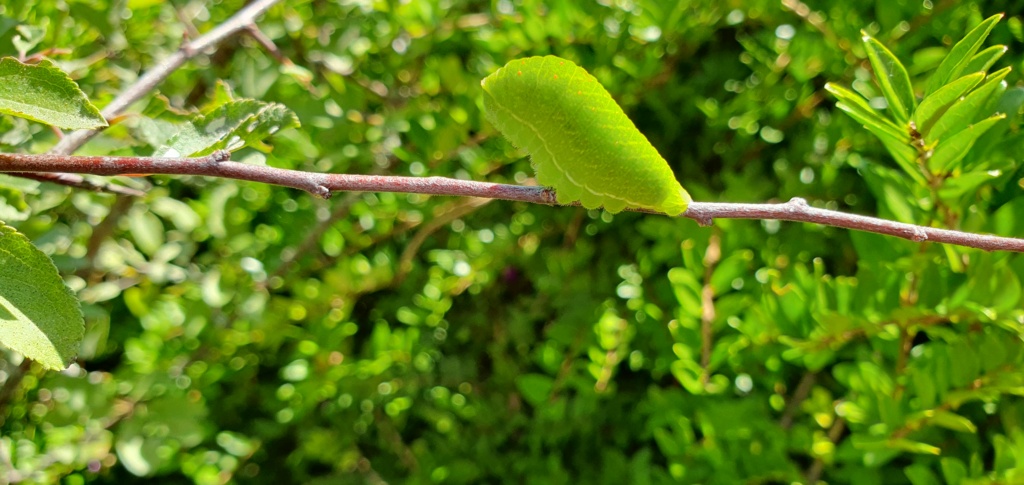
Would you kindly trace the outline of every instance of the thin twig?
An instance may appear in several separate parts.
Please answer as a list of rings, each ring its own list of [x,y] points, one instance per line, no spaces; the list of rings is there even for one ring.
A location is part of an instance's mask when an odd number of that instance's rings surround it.
[[[707,386],[710,376],[710,361],[713,345],[713,324],[716,314],[714,303],[715,294],[711,282],[715,267],[721,258],[721,242],[717,232],[710,236],[709,244],[704,257],[704,281],[701,293],[701,354],[700,358],[701,372],[700,378],[702,385]]]
[[[257,182],[297,188],[325,198],[338,191],[393,192],[432,195],[464,196],[517,201],[558,206],[554,190],[550,188],[490,183],[447,178],[317,173],[230,162],[228,152],[220,151],[208,156],[196,158],[110,157],[8,154],[0,154],[0,172],[67,172],[100,175],[118,175],[139,173],[208,176]],[[1024,252],[1024,239],[977,234],[910,224],[812,207],[802,198],[794,198],[787,202],[760,204],[736,203],[692,202],[683,216],[694,220],[703,226],[709,226],[715,218],[732,219],[782,220],[813,223],[893,236],[917,242],[931,241],[989,250]],[[635,211],[656,214],[660,212],[640,209]]]
[[[809,395],[812,390],[817,378],[817,372],[807,371],[802,377],[793,393],[787,403],[780,421],[780,427],[786,431],[792,426],[795,416],[798,411],[800,406]]]
[[[78,175],[66,173],[21,173],[13,172],[9,175],[42,182],[47,182],[97,192],[104,192],[137,197],[141,197],[145,195],[144,191],[121,185],[103,182],[95,182]]]
[[[187,42],[177,51],[149,70],[111,101],[100,113],[106,118],[110,119],[122,113],[126,108],[146,95],[188,60],[241,31],[254,22],[256,18],[281,0],[255,0],[230,18],[195,40]],[[49,153],[63,156],[72,153],[99,132],[95,130],[79,130],[66,135]]]
[[[827,435],[829,440],[834,445],[838,443],[846,429],[846,424],[844,418],[838,416],[829,430]],[[821,457],[817,457],[805,474],[807,480],[806,483],[816,483],[824,470],[824,461]]]
[[[255,0],[230,18],[194,41],[187,41],[173,54],[138,78],[135,83],[124,90],[107,105],[100,113],[108,120],[118,117],[129,106],[150,92],[171,74],[189,60],[207,49],[216,45],[253,24],[256,18],[281,0]],[[99,192],[108,192],[123,195],[142,196],[145,192],[114,184],[90,181],[78,175],[63,173],[33,174],[28,173],[13,173],[14,176]],[[73,153],[100,131],[94,130],[79,130],[62,137],[56,145],[50,149],[49,153],[55,155],[67,155]]]

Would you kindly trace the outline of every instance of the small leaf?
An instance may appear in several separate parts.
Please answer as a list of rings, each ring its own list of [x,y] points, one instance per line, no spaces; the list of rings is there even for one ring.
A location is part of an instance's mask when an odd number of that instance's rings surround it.
[[[1000,59],[1007,51],[1008,47],[1004,45],[996,45],[987,48],[976,54],[964,68],[962,72],[966,72],[970,73],[982,71],[986,71]]]
[[[107,126],[106,121],[95,106],[93,106],[75,82],[51,62],[46,60],[34,65],[24,64],[11,57],[0,59],[0,112],[25,118],[66,129],[89,129]]]
[[[939,118],[950,106],[973,88],[985,78],[985,72],[976,72],[976,73],[964,76],[950,83],[923,99],[914,114],[914,120],[919,132],[927,133]]]
[[[950,178],[939,188],[938,193],[941,198],[945,200],[952,200],[961,196],[975,193],[983,184],[991,183],[999,179],[1001,172],[997,170],[989,171],[976,171],[965,173],[959,176]]]
[[[875,72],[875,76],[892,113],[898,123],[905,123],[909,118],[910,113],[914,111],[916,103],[909,77],[905,68],[900,62],[882,43],[862,32],[863,38],[869,59]]]
[[[928,466],[920,463],[905,468],[904,473],[912,485],[940,485],[940,481],[938,479]]]
[[[950,171],[956,163],[963,159],[978,138],[994,125],[1006,117],[1004,114],[998,114],[968,127],[940,143],[936,148],[928,161],[928,166],[933,170],[937,170],[941,173]]]
[[[902,130],[898,126],[882,116],[868,104],[862,96],[841,86],[831,83],[826,83],[825,89],[840,101],[837,106],[859,122],[866,126],[871,125],[890,134],[894,138],[899,139],[906,138],[906,142],[909,143],[909,135]]]
[[[554,379],[546,375],[533,373],[520,376],[516,381],[517,387],[525,400],[535,407],[544,404],[549,398],[554,386]]]
[[[970,420],[965,417],[949,411],[940,410],[936,410],[930,418],[931,422],[939,426],[955,431],[973,434],[977,432],[977,428]]]
[[[996,23],[1002,18],[1004,14],[997,14],[987,19],[972,30],[960,41],[953,47],[929,81],[926,97],[951,81],[959,77],[966,67],[972,61],[975,54],[983,43]]]
[[[163,146],[156,150],[153,156],[170,157],[189,157],[206,155],[220,149],[237,150],[245,146],[251,146],[262,151],[269,151],[270,147],[261,141],[281,129],[300,126],[298,120],[292,111],[279,103],[269,103],[248,99],[225,102],[207,114],[197,115]]]
[[[940,461],[941,470],[946,483],[962,483],[967,476],[967,467],[959,459],[952,457],[943,457]]]
[[[1005,88],[1002,81],[1010,71],[1009,67],[988,76],[987,81],[965,97],[955,103],[942,115],[931,129],[922,133],[926,140],[933,142],[942,142],[944,138],[954,135],[964,129],[978,118],[982,108],[986,106],[1000,87]]]
[[[0,223],[0,283],[0,343],[38,362],[48,369],[59,370],[66,368],[77,354],[79,346],[84,337],[84,320],[78,301],[64,283],[51,260],[42,252],[31,244],[27,238],[10,227]]]
[[[932,445],[903,438],[899,439],[893,439],[888,441],[887,444],[890,448],[901,450],[913,453],[923,454],[938,455],[941,453],[941,449]]]
[[[11,41],[21,57],[25,57],[27,53],[44,40],[46,32],[46,28],[42,27],[26,25],[19,25],[15,30],[19,33],[13,37]]]

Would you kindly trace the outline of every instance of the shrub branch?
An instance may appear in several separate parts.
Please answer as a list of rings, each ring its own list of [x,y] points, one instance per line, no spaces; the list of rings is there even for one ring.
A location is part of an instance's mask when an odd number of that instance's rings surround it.
[[[231,162],[229,152],[219,151],[204,157],[188,158],[120,157],[12,154],[0,154],[0,172],[26,172],[71,173],[99,175],[156,174],[205,176],[264,183],[300,189],[326,199],[334,192],[346,191],[411,193],[429,195],[464,196],[517,201],[549,205],[558,205],[553,188],[500,184],[439,177],[423,177],[318,173]],[[1024,239],[985,235],[909,224],[871,217],[812,207],[803,198],[794,198],[786,202],[758,204],[741,203],[693,202],[682,216],[692,219],[702,226],[708,226],[716,219],[742,219],[781,220],[813,223],[894,236],[917,242],[931,241],[987,250],[1024,252]],[[661,214],[654,211],[638,210],[653,214]]]

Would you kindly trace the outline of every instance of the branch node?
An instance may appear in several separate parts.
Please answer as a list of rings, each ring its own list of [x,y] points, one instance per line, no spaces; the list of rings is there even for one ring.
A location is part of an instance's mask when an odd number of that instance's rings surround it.
[[[227,150],[218,150],[213,152],[210,156],[213,161],[217,163],[228,161],[231,159],[231,152]]]
[[[806,199],[799,197],[792,197],[788,203],[788,204],[796,206],[801,209],[808,206]]]
[[[332,196],[332,191],[328,187],[318,184],[314,184],[308,191],[313,195],[319,197],[323,199],[330,199]]]
[[[924,229],[917,227],[913,227],[910,231],[910,239],[915,242],[923,242],[928,240],[928,236]]]

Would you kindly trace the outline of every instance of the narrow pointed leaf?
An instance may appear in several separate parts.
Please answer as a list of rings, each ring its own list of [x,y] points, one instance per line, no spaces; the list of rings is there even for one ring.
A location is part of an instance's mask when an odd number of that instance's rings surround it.
[[[889,109],[898,123],[905,123],[916,106],[915,98],[907,71],[900,61],[881,43],[864,33],[863,38],[875,75],[883,94],[889,105]]]
[[[917,152],[909,143],[908,139],[902,138],[895,138],[890,133],[876,129],[870,125],[865,125],[866,128],[878,137],[883,144],[903,171],[912,178],[916,183],[927,186],[927,182],[917,166]]]
[[[913,119],[920,134],[929,132],[941,115],[960,98],[980,83],[985,77],[985,72],[977,72],[960,78],[950,83],[923,99],[914,114]]]
[[[986,106],[995,94],[1000,93],[1001,88],[1006,89],[1003,80],[1010,71],[1010,67],[989,75],[984,83],[965,97],[952,105],[936,122],[932,128],[922,133],[926,140],[933,142],[942,142],[943,138],[955,135],[980,117],[981,110]]]
[[[947,172],[952,170],[958,162],[964,158],[979,137],[999,121],[1005,118],[1005,114],[998,114],[969,126],[958,133],[939,143],[929,159],[928,164],[931,169],[941,172]]]
[[[11,57],[0,59],[0,113],[21,117],[65,129],[89,129],[107,126],[106,121],[95,106],[91,103],[73,80],[50,61],[45,60],[37,64],[24,64]]]
[[[996,23],[1002,18],[1004,14],[997,14],[987,19],[972,30],[952,48],[950,52],[930,79],[926,95],[934,92],[951,81],[959,77],[976,54]]]
[[[1014,116],[1010,116],[995,125],[976,141],[968,160],[971,167],[990,162],[990,158],[985,155],[997,145],[1010,146],[1019,146],[1020,140],[1023,135],[1016,130],[1011,134],[1006,133],[1014,123]],[[1024,87],[1009,87],[1001,94],[990,112],[1007,114],[1018,113],[1024,106]],[[971,168],[965,165],[965,169]]]
[[[856,120],[864,125],[872,125],[879,129],[890,133],[894,138],[899,139],[906,136],[909,143],[909,136],[895,124],[881,115],[878,111],[872,108],[862,96],[841,86],[831,83],[827,83],[824,88],[840,101],[836,106],[849,114]]]
[[[909,452],[913,453],[935,455],[940,455],[941,449],[932,445],[903,438],[889,440],[887,444],[890,448]]]
[[[962,72],[970,73],[982,71],[986,71],[1000,59],[1007,51],[1008,47],[1004,45],[995,45],[983,50],[974,56],[971,60],[964,68]]]
[[[940,426],[954,431],[973,434],[977,432],[977,428],[975,424],[965,417],[949,411],[939,410],[934,412],[930,419],[931,422]]]
[[[64,369],[72,362],[84,337],[84,320],[78,301],[64,283],[52,261],[43,253],[32,245],[27,238],[10,227],[0,223],[0,279],[0,343],[52,370]]]

